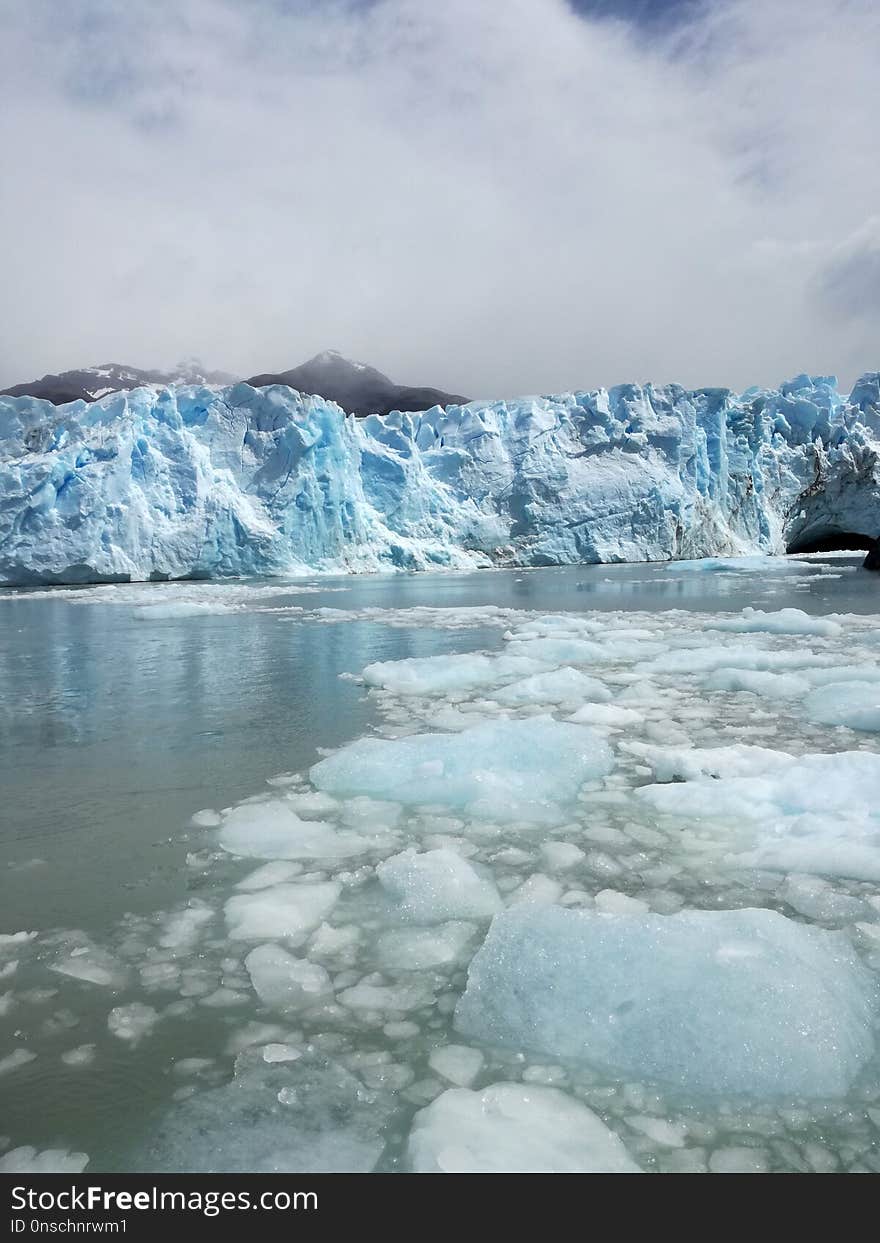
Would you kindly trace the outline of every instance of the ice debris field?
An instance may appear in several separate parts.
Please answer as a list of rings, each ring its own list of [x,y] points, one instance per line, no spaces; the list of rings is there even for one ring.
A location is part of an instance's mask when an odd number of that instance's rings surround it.
[[[844,395],[832,377],[799,376],[775,389],[726,390],[626,384],[606,390],[471,404],[357,420],[321,397],[304,397],[286,386],[214,388],[196,385],[138,389],[59,407],[32,397],[0,397],[0,584],[65,583],[501,565],[533,566],[658,560],[797,551],[830,534],[845,532],[876,540],[880,479],[880,373],[869,373]]]
[[[880,934],[880,618],[861,615],[813,616],[794,608],[715,615],[679,611],[538,614],[515,609],[389,609],[389,625],[495,628],[495,647],[458,654],[370,663],[359,674],[379,728],[321,757],[308,772],[274,774],[263,793],[232,806],[201,809],[190,827],[191,897],[175,909],[128,917],[104,940],[70,929],[8,929],[0,939],[1,1011],[15,1028],[14,1044],[0,1057],[0,1076],[22,1075],[48,1061],[70,1080],[163,1039],[168,1050],[165,1096],[119,1162],[128,1169],[334,1171],[880,1171],[880,1061],[877,1041]],[[73,1134],[48,1138],[43,1151],[9,1135],[0,1170],[81,1170],[89,1160]]]

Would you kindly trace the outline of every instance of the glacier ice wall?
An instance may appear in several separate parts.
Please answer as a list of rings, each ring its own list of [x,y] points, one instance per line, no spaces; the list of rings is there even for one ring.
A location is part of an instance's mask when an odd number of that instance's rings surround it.
[[[783,551],[788,546],[841,531],[880,536],[880,373],[865,375],[846,397],[831,378],[801,376],[775,390],[730,390],[624,385],[607,390],[510,401],[487,402],[355,420],[330,402],[278,386],[144,388],[60,407],[32,398],[0,398],[0,582],[8,584],[392,569],[633,561]]]

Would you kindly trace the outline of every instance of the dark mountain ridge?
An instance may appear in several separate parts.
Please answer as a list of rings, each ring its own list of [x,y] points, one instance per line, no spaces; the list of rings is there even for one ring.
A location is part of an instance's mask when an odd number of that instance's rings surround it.
[[[436,405],[446,406],[466,404],[469,398],[430,387],[399,386],[376,369],[366,364],[351,361],[332,349],[317,355],[302,365],[284,372],[256,375],[247,381],[254,387],[263,387],[274,384],[284,384],[303,393],[319,395],[338,404],[348,413],[363,417],[373,414],[384,415],[393,410],[406,411],[426,410]]]
[[[236,382],[237,377],[225,372],[206,370],[198,359],[187,359],[171,371],[149,370],[113,363],[108,363],[44,376],[40,379],[15,385],[0,391],[0,395],[21,396],[32,396],[60,405],[76,400],[91,402],[112,392],[128,390],[142,386],[178,384],[201,384],[224,385]]]
[[[336,402],[347,412],[363,417],[373,414],[386,414],[393,410],[418,411],[437,405],[466,404],[467,398],[430,387],[399,386],[372,366],[349,360],[335,351],[327,351],[290,370],[253,376],[247,382],[255,387],[280,384]],[[0,395],[37,397],[59,406],[77,400],[92,402],[107,394],[143,386],[162,386],[172,384],[201,384],[225,386],[236,382],[239,377],[220,371],[207,371],[197,359],[181,362],[173,371],[149,370],[112,363],[46,375],[40,379],[15,385],[0,391]]]

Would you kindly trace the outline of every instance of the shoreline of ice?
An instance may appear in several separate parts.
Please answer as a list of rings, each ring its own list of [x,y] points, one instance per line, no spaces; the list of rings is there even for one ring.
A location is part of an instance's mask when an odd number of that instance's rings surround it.
[[[374,570],[649,562],[776,553],[844,532],[876,540],[880,476],[880,373],[868,373],[845,395],[832,377],[799,376],[775,389],[730,390],[623,384],[606,390],[487,402],[355,420],[330,402],[277,385],[257,390],[243,383],[219,390],[196,386],[138,389],[59,407],[28,397],[0,397],[0,487],[6,499],[0,519],[0,581],[12,585],[364,572]]]

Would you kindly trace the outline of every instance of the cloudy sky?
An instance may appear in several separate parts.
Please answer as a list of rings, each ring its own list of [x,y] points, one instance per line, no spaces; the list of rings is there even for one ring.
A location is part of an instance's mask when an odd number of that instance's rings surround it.
[[[737,386],[774,382],[803,370],[853,377],[880,366],[880,4],[869,0],[0,0],[0,70],[3,82],[0,197],[0,384],[99,361],[168,366],[187,354],[243,375],[291,366],[327,346],[372,362],[402,382],[433,384],[475,396],[506,395],[645,380]]]

